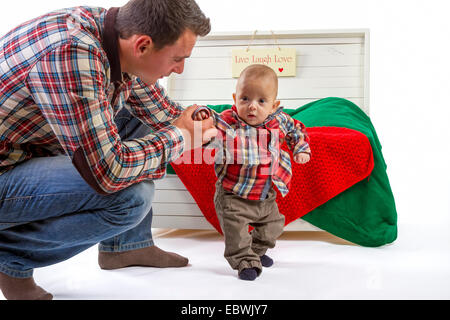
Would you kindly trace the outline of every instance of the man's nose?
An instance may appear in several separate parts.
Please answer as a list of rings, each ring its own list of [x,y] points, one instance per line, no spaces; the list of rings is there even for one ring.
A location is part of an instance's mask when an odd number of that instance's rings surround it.
[[[176,73],[181,74],[184,70],[184,59],[183,61],[176,65],[176,67],[172,70]]]

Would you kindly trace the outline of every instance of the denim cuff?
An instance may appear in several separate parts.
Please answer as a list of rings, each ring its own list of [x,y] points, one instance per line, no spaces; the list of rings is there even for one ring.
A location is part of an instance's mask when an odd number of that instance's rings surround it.
[[[21,271],[9,268],[4,265],[0,265],[0,272],[1,272],[11,277],[18,278],[29,278],[33,276],[33,269],[30,269],[25,271]]]
[[[142,248],[149,247],[154,245],[154,243],[152,239],[149,240],[119,245],[107,245],[100,243],[99,243],[98,247],[99,251],[104,252],[121,252],[139,249]]]

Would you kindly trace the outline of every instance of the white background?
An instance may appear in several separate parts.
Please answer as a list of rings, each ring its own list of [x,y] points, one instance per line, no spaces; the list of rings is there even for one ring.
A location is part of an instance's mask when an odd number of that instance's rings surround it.
[[[381,141],[399,213],[399,221],[416,221],[422,217],[424,222],[450,217],[450,130],[445,128],[450,120],[450,21],[445,0],[391,0],[318,0],[312,1],[294,0],[229,0],[225,1],[197,0],[199,5],[212,22],[212,31],[294,30],[340,28],[370,28],[370,99],[371,117]],[[59,0],[23,1],[3,1],[0,16],[0,34],[6,33],[9,29],[26,20],[55,9],[86,4],[108,8],[123,5],[127,1],[111,0]]]
[[[370,28],[370,101],[371,117],[383,147],[383,153],[388,165],[388,173],[396,201],[399,220],[399,239],[405,234],[413,236],[414,230],[420,231],[432,225],[440,225],[445,231],[450,225],[450,105],[449,101],[450,87],[450,26],[449,11],[445,0],[388,0],[307,0],[270,0],[230,0],[224,1],[198,0],[199,5],[212,22],[212,31],[295,30],[342,28]],[[75,0],[41,1],[26,1],[17,0],[3,2],[0,14],[0,34],[4,34],[19,23],[43,13],[63,7],[82,5],[109,7],[122,5],[126,1]],[[440,234],[435,234],[432,241],[439,242]],[[448,252],[440,252],[446,255],[448,261]],[[415,229],[405,229],[413,225]]]

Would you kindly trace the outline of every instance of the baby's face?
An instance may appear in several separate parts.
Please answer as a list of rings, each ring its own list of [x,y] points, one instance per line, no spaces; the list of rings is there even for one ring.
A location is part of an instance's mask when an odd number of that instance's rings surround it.
[[[251,79],[244,79],[238,82],[236,93],[232,95],[240,118],[250,125],[255,126],[264,122],[266,118],[276,110],[280,103],[280,102],[276,100],[276,90],[274,82],[270,78]]]

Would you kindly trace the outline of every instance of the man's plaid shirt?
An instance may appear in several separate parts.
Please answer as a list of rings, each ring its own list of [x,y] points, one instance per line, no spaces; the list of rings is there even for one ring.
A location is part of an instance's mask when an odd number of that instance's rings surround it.
[[[70,157],[83,178],[96,190],[101,193],[115,192],[144,179],[157,179],[165,175],[166,164],[179,157],[183,153],[184,143],[181,131],[170,123],[184,110],[181,106],[168,99],[162,87],[157,84],[148,86],[138,79],[121,72],[117,46],[118,38],[114,25],[117,8],[106,9],[89,7],[77,7],[56,11],[24,23],[0,38],[0,174],[31,158],[64,154]],[[144,138],[121,142],[113,117],[125,106],[130,112],[153,129],[154,133]]]
[[[292,174],[291,162],[289,153],[280,147],[285,142],[294,155],[302,152],[310,154],[309,139],[304,124],[282,112],[282,106],[269,116],[260,126],[251,126],[239,118],[236,107],[234,106],[230,109],[226,110],[219,114],[210,109],[218,131],[218,136],[206,147],[215,149],[215,172],[224,189],[246,199],[253,200],[265,200],[273,182],[283,197],[288,193]],[[206,108],[199,107],[196,112]]]

